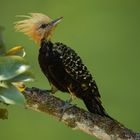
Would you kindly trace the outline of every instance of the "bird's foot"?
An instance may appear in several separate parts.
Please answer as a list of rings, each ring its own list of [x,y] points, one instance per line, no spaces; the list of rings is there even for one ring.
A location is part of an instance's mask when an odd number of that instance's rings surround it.
[[[59,121],[61,121],[65,112],[69,109],[77,105],[75,103],[74,105],[70,104],[72,101],[71,97],[69,100],[66,100],[64,105],[60,108],[61,112],[61,117],[60,115]]]

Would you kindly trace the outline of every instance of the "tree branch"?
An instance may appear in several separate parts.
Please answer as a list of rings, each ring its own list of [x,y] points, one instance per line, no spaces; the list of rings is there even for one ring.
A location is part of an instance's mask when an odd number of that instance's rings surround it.
[[[93,114],[78,107],[74,106],[73,106],[65,112],[61,120],[64,123],[68,126],[75,129],[78,129],[84,132],[97,137],[98,138],[104,140],[140,140],[140,133],[136,133],[129,129],[123,126],[123,125],[116,121],[96,114]],[[23,94],[27,100],[27,108],[29,108],[36,111],[43,112],[49,114],[53,116],[57,119],[60,120],[60,119],[62,115],[62,108],[65,103],[64,101],[56,97],[51,94],[46,90],[46,91],[35,88],[26,88],[26,89]]]

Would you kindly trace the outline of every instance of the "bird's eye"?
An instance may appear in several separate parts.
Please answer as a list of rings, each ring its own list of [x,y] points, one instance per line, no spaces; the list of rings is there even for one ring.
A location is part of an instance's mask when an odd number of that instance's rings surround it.
[[[43,24],[39,27],[41,28],[45,28],[49,25],[47,24]]]

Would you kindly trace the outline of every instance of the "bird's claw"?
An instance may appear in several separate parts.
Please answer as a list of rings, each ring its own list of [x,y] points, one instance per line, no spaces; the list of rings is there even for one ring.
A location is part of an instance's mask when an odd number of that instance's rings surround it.
[[[70,104],[71,102],[71,100],[68,100],[64,102],[66,103],[60,108],[61,112],[61,117],[60,115],[59,121],[61,121],[65,112],[69,109],[77,105],[75,103],[74,105]]]

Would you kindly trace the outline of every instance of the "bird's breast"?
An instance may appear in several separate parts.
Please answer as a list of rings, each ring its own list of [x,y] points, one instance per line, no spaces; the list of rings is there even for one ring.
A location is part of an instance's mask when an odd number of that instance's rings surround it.
[[[57,88],[62,91],[67,92],[67,88],[65,84],[65,72],[63,68],[62,64],[59,58],[53,51],[52,47],[46,44],[46,46],[41,46],[40,50],[39,51],[39,55],[38,59],[40,67],[42,71],[49,81],[51,83]]]

